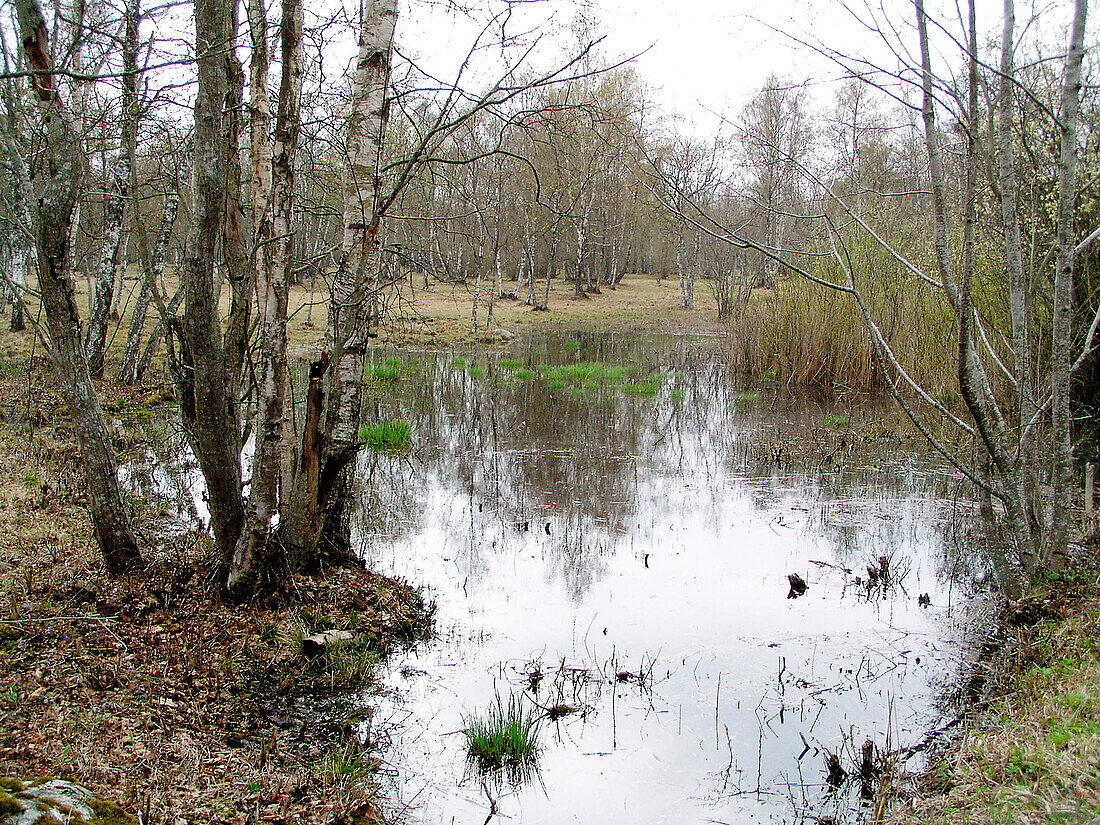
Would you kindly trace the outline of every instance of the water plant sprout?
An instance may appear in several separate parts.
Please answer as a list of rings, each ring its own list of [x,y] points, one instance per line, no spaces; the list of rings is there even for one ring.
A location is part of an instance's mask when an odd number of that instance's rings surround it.
[[[498,694],[484,715],[472,714],[465,718],[463,731],[467,745],[467,762],[481,774],[501,774],[513,784],[519,784],[527,780],[537,768],[541,714],[538,708],[527,705],[521,695],[512,694],[505,703]]]
[[[394,453],[401,453],[409,451],[412,445],[410,424],[406,421],[400,420],[392,420],[365,424],[360,427],[359,438],[371,449],[377,452]]]

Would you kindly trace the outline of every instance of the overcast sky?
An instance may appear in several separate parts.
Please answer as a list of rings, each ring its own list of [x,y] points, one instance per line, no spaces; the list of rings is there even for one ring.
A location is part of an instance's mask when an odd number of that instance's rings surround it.
[[[570,23],[580,11],[593,20],[595,33],[606,37],[601,47],[605,58],[639,55],[632,64],[663,110],[678,117],[684,130],[705,133],[714,130],[716,120],[708,111],[734,116],[771,74],[809,83],[811,97],[822,106],[832,98],[833,84],[844,73],[833,63],[792,39],[816,40],[850,54],[862,55],[892,69],[898,62],[870,27],[886,18],[901,27],[902,36],[912,40],[912,0],[852,0],[846,5],[836,0],[545,0],[537,3],[524,3],[516,17],[525,22],[515,25],[558,35],[559,49],[568,48]],[[440,4],[449,0],[403,0],[399,37],[403,47],[434,70],[446,76],[463,55],[477,28],[446,13]],[[1034,14],[1047,35],[1059,43],[1070,0],[1017,0],[1017,20],[1020,27]],[[987,44],[999,41],[1002,0],[978,0],[979,35]],[[925,0],[930,13],[957,32],[961,0]],[[959,66],[959,51],[940,34],[943,60]],[[467,0],[478,9],[489,6],[482,0]]]
[[[526,7],[519,27],[558,33],[560,49],[569,47],[568,27],[579,12],[591,20],[593,34],[606,37],[600,48],[605,58],[614,59],[638,55],[633,66],[662,106],[683,118],[711,121],[705,110],[722,111],[738,109],[771,73],[805,79],[813,62],[813,74],[836,76],[836,70],[802,50],[776,30],[804,33],[817,24],[821,7],[834,7],[828,24],[834,27],[845,17],[836,13],[836,0],[777,0],[771,3],[754,0],[549,0]],[[443,72],[463,55],[477,28],[447,14],[439,5],[411,0],[403,4],[399,35],[402,46],[435,71]]]

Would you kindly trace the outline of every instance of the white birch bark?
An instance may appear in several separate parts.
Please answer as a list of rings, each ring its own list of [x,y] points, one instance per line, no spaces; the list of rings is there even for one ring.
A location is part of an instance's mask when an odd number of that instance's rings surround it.
[[[95,278],[95,294],[92,311],[88,324],[87,349],[89,368],[93,375],[98,376],[103,372],[106,342],[115,290],[124,243],[123,225],[126,202],[129,196],[130,175],[130,157],[123,147],[115,160],[104,213],[104,235]],[[133,107],[127,100],[128,95],[123,94],[123,110],[132,112]],[[124,114],[123,121],[125,131],[129,116]]]
[[[3,136],[11,167],[13,198],[14,202],[12,212],[17,224],[10,239],[12,251],[11,267],[8,278],[13,303],[10,325],[11,331],[21,331],[25,329],[23,297],[26,293],[28,272],[35,262],[33,205],[34,193],[30,172],[17,139],[19,120],[12,84],[9,79],[4,85],[4,94],[6,121]],[[5,72],[8,71],[8,59],[6,49],[3,56]]]
[[[152,253],[145,259],[147,250],[142,250],[143,283],[135,308],[132,313],[128,337],[119,372],[119,382],[131,385],[141,379],[142,371],[140,358],[142,335],[147,316],[149,303],[163,276],[165,262],[172,231],[177,215],[180,198],[179,193],[172,191],[166,197],[159,231]],[[135,213],[134,220],[141,220]]]
[[[382,216],[377,213],[381,195],[379,164],[387,115],[387,96],[397,11],[397,0],[367,0],[363,13],[356,67],[352,82],[352,103],[347,125],[347,153],[349,164],[344,193],[344,228],[340,261],[330,291],[328,338],[332,364],[329,368],[323,468],[326,489],[316,490],[318,517],[331,501],[334,509],[327,516],[335,532],[334,541],[338,546],[347,542],[349,496],[345,492],[350,480],[350,463],[359,446],[359,428],[365,355],[372,319],[373,293],[382,261],[377,237]]]
[[[295,157],[298,143],[302,78],[302,41],[303,15],[302,0],[283,0],[280,33],[282,68],[278,108],[271,155],[271,241],[262,266],[256,270],[256,288],[260,319],[260,364],[254,420],[255,448],[253,455],[250,491],[245,514],[245,525],[230,562],[227,583],[229,591],[244,596],[272,575],[271,564],[276,561],[271,540],[274,518],[279,512],[279,498],[284,448],[285,403],[287,379],[287,310],[289,273],[293,260],[293,234],[295,171]],[[250,27],[253,22],[250,5]]]
[[[116,478],[117,466],[112,444],[89,373],[80,334],[80,321],[76,306],[69,245],[73,214],[81,184],[83,152],[68,112],[54,84],[46,25],[36,0],[20,0],[16,4],[22,44],[29,68],[39,72],[32,81],[35,102],[46,126],[46,144],[36,200],[35,227],[38,251],[39,287],[50,334],[51,354],[78,436],[88,493],[88,506],[97,537],[109,573],[115,576],[144,564]]]

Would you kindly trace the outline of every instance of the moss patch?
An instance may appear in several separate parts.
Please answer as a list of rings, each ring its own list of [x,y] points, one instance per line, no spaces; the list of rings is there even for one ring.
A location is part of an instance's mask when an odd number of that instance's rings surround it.
[[[0,817],[18,813],[22,811],[22,805],[9,793],[5,791],[0,791]]]
[[[92,825],[137,825],[137,820],[116,804],[105,800],[93,799],[87,803],[96,816],[92,821]]]

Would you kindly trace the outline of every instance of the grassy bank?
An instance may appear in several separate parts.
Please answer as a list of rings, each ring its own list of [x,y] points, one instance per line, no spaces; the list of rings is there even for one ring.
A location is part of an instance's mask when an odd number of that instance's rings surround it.
[[[1009,610],[1010,622],[1034,625],[1016,629],[1004,663],[1003,690],[974,720],[957,746],[916,784],[917,795],[898,806],[890,822],[925,825],[1014,825],[1018,823],[1095,823],[1100,821],[1100,581],[1094,574],[1046,582],[1027,598],[1024,609]]]
[[[574,296],[572,284],[559,278],[552,281],[547,312],[536,312],[521,300],[501,299],[495,302],[492,321],[486,330],[488,285],[483,285],[478,314],[478,332],[474,332],[471,325],[472,285],[431,283],[426,290],[421,283],[400,282],[386,300],[388,321],[378,332],[376,343],[423,348],[500,341],[499,329],[511,335],[557,329],[629,332],[725,334],[729,326],[717,320],[717,305],[708,281],[698,282],[693,309],[682,309],[677,279],[630,273],[617,287],[579,299]],[[308,284],[291,286],[288,299],[288,339],[292,351],[314,350],[322,346],[326,329],[328,294],[320,280],[312,290]],[[113,320],[108,335],[108,362],[121,359],[137,289],[124,296],[118,319]],[[5,330],[0,336],[0,354],[9,358],[23,358],[32,354],[31,333],[12,335]],[[77,282],[77,305],[87,307],[87,282]],[[39,309],[35,297],[28,297],[28,314],[33,318]],[[170,296],[178,286],[173,276],[165,278],[165,289]],[[150,311],[145,328],[147,336],[156,325],[156,313]],[[221,298],[221,313],[229,313],[228,289]],[[126,289],[135,287],[136,270],[132,270]]]

